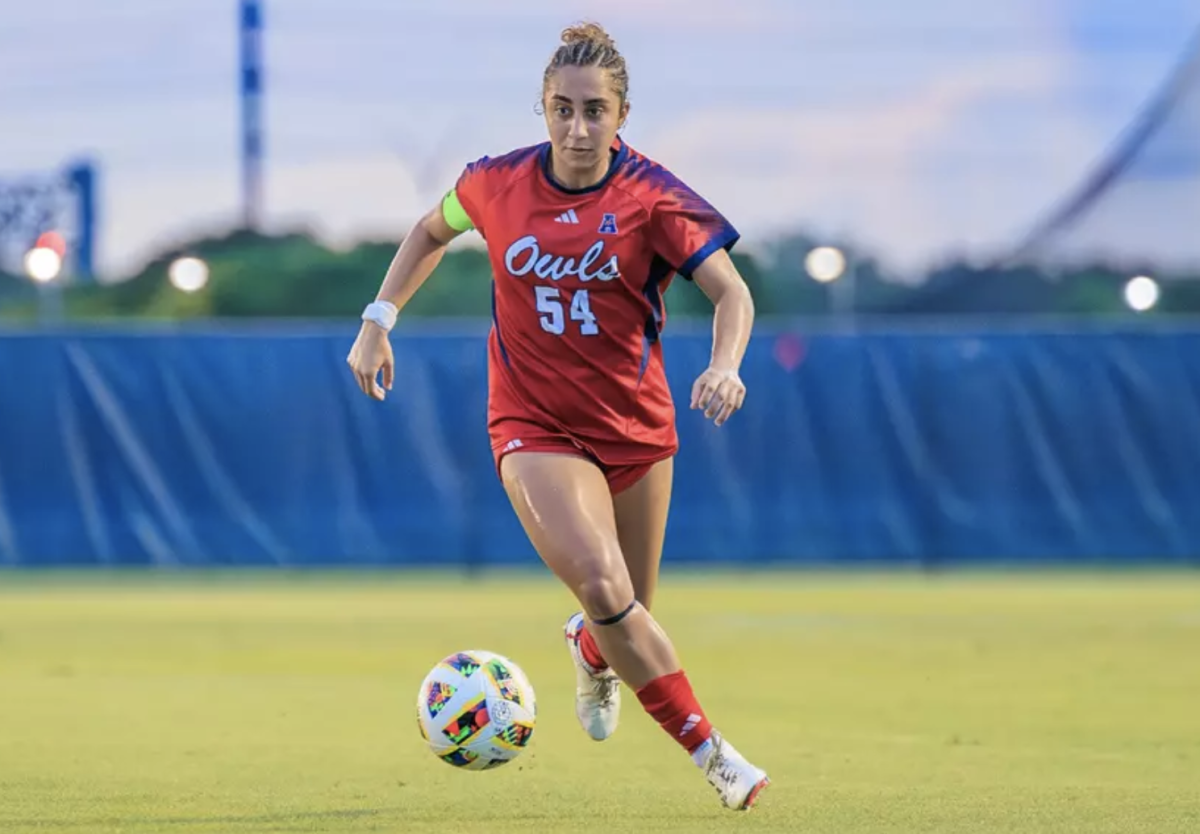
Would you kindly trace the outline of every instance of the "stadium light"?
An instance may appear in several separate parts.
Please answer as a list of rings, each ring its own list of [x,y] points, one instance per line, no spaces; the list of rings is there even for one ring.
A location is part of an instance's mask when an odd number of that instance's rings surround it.
[[[58,252],[51,248],[39,246],[31,249],[27,252],[24,261],[25,271],[29,278],[40,284],[46,284],[53,281],[59,276],[62,266],[62,259]]]
[[[176,289],[186,293],[193,293],[202,289],[207,285],[209,277],[209,268],[205,261],[195,257],[181,257],[172,262],[168,270],[168,276],[171,283]]]
[[[805,259],[805,269],[811,278],[820,283],[830,283],[839,279],[844,275],[847,267],[846,258],[840,249],[830,246],[820,246],[810,250]]]
[[[1142,275],[1131,278],[1126,284],[1124,290],[1124,300],[1128,307],[1135,312],[1146,312],[1156,307],[1161,295],[1159,285],[1153,278]]]

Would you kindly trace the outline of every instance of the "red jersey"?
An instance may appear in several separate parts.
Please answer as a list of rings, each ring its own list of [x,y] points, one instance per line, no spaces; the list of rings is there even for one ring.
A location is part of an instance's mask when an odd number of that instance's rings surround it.
[[[571,191],[557,184],[549,174],[550,144],[545,143],[469,164],[456,185],[457,199],[487,244],[493,275],[493,324],[489,337],[489,428],[508,418],[529,421],[569,435],[604,463],[634,463],[661,459],[677,450],[675,411],[664,370],[660,337],[666,318],[662,296],[676,273],[689,280],[694,269],[717,249],[731,249],[740,235],[718,211],[664,168],[617,139],[607,175],[595,186]]]

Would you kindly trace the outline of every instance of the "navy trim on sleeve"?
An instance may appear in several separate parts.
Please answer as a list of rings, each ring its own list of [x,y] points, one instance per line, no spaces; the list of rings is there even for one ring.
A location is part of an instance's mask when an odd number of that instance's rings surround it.
[[[687,280],[691,280],[693,272],[709,257],[721,248],[730,252],[740,239],[740,235],[734,227],[729,224],[724,230],[710,238],[709,242],[696,252],[678,269],[678,273]]]

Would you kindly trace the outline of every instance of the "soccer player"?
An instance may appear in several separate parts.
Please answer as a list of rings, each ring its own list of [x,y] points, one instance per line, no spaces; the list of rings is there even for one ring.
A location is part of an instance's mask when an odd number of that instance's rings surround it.
[[[415,226],[398,249],[347,360],[363,392],[381,401],[392,386],[394,360],[388,337],[400,311],[436,267],[451,239],[473,228],[485,239],[493,271],[493,323],[488,340],[489,374],[488,428],[498,474],[527,534],[543,561],[571,589],[582,609],[566,623],[565,636],[577,673],[576,713],[587,734],[599,741],[617,728],[621,681],[634,691],[643,708],[691,755],[728,808],[748,809],[769,780],[711,726],[666,635],[649,613],[658,576],[678,442],[672,398],[665,378],[660,337],[664,322],[663,293],[675,274],[696,283],[715,305],[711,364],[694,383],[690,405],[721,426],[742,404],[746,392],[738,373],[755,316],[750,292],[727,254],[740,235],[718,211],[659,164],[635,151],[617,135],[630,111],[626,62],[603,27],[586,24],[567,28],[543,75],[543,105],[550,141],[468,164],[453,190]]]

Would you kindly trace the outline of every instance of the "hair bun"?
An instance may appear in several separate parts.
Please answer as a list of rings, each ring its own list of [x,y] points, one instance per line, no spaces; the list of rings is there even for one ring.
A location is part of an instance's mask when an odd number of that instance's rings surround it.
[[[592,22],[586,22],[569,27],[562,32],[562,42],[568,45],[576,43],[592,43],[598,46],[603,46],[615,49],[616,45],[614,40],[600,24]]]

